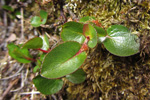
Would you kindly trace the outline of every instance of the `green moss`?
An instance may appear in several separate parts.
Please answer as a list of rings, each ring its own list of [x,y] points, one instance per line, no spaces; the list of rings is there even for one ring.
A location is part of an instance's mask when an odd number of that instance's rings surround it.
[[[82,66],[83,70],[87,73],[87,79],[84,83],[76,85],[71,83],[67,82],[68,86],[67,90],[68,94],[68,100],[96,100],[100,99],[105,100],[117,100],[115,99],[123,100],[127,99],[128,100],[133,100],[137,99],[141,100],[146,99],[150,99],[150,65],[149,61],[150,61],[149,55],[150,47],[150,40],[149,42],[150,36],[150,24],[149,26],[150,18],[150,13],[149,15],[150,9],[149,7],[150,3],[147,1],[142,1],[140,2],[136,1],[132,2],[128,2],[127,0],[122,1],[118,0],[98,0],[90,1],[82,0],[82,3],[78,0],[74,0],[74,2],[70,2],[69,0],[68,1],[70,4],[75,2],[77,5],[76,7],[72,9],[78,17],[89,16],[93,16],[97,18],[102,24],[106,28],[111,25],[116,24],[121,24],[128,27],[133,33],[133,34],[137,34],[141,39],[141,48],[140,53],[132,56],[123,58],[124,57],[117,57],[111,54],[105,49],[101,45],[96,48],[94,52],[94,50],[90,51],[90,58],[86,60],[85,64]]]

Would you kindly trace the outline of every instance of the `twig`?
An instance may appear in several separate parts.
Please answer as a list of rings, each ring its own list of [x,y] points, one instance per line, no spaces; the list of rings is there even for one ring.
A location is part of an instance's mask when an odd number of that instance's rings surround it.
[[[41,27],[46,28],[54,28],[55,27],[63,24],[63,22],[59,22],[49,25],[40,25]]]
[[[10,76],[0,79],[1,80],[6,80],[17,76],[21,74],[19,72],[23,69],[24,65],[23,63],[23,66],[14,74]]]
[[[8,23],[7,25],[7,14],[4,10],[4,23],[3,21],[4,25],[4,34],[2,38],[4,39],[6,36]]]
[[[77,20],[79,20],[76,16],[70,9],[68,6],[67,9],[69,13],[73,20],[79,21]]]
[[[19,94],[22,95],[26,95],[31,94],[29,95],[34,94],[40,94],[40,92],[38,91],[34,91],[32,92],[23,92]]]
[[[15,92],[20,90],[24,87],[24,83],[22,81],[24,79],[21,78],[21,87],[18,88],[14,90],[9,91],[11,92]],[[21,76],[22,77],[22,73]]]
[[[46,32],[45,33],[50,40],[50,35]]]
[[[29,69],[28,68],[30,67],[28,67],[24,78],[24,73],[22,71],[21,76],[21,87],[18,88],[14,90],[11,90],[11,92],[15,92],[21,90],[24,86],[24,84],[27,79],[28,73],[29,73]]]
[[[56,47],[56,46],[61,40],[60,38],[60,40],[53,44],[51,48],[51,50]]]
[[[31,100],[34,100],[34,83],[32,86],[33,88],[31,94]]]
[[[64,3],[64,0],[58,0],[60,7],[60,14],[62,17],[65,23],[66,21],[67,23],[67,19],[64,13],[63,7]]]
[[[54,100],[58,100],[57,99],[55,95],[52,95],[52,97]]]
[[[10,91],[13,86],[18,82],[19,78],[16,79],[11,82],[10,82],[8,87],[4,92],[0,98],[0,100],[3,100]]]
[[[21,39],[24,39],[24,21],[23,12],[23,8],[21,8]]]

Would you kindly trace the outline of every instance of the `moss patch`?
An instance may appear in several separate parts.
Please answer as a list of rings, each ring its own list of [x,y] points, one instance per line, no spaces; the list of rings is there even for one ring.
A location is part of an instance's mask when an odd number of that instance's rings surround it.
[[[100,45],[92,51],[90,51],[90,57],[86,62],[84,66],[82,66],[83,70],[87,73],[87,79],[84,83],[77,85],[67,82],[68,86],[67,90],[68,94],[68,99],[71,100],[99,100],[97,99],[104,100],[118,100],[123,99],[131,100],[150,99],[150,65],[149,61],[150,61],[149,55],[150,47],[150,40],[149,42],[150,34],[150,24],[149,26],[150,18],[150,7],[149,9],[150,3],[147,1],[137,1],[131,2],[124,0],[125,1],[113,0],[106,0],[100,1],[102,0],[87,1],[83,0],[82,2],[75,0],[74,1],[77,5],[76,7],[72,9],[79,17],[88,16],[93,16],[97,18],[102,24],[106,28],[111,25],[115,24],[119,24],[123,25],[127,27],[131,30],[133,34],[137,34],[141,39],[141,48],[140,53],[137,54],[129,57],[118,57],[111,54],[105,49],[104,49],[102,45]]]

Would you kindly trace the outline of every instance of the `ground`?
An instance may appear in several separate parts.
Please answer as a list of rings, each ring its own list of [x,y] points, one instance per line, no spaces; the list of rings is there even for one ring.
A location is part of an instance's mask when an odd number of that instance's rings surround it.
[[[46,0],[22,0],[18,1],[12,0],[1,0],[0,7],[0,95],[2,100],[31,100],[29,99],[37,100],[41,99],[42,100],[149,100],[150,98],[150,53],[149,55],[150,47],[150,2],[147,0],[132,0],[134,1],[126,0]],[[95,48],[88,51],[89,55],[88,58],[81,68],[86,72],[87,76],[86,81],[81,84],[74,84],[70,82],[63,78],[65,84],[62,90],[55,94],[47,96],[39,93],[34,86],[32,80],[32,78],[37,75],[33,73],[33,69],[36,63],[22,64],[11,58],[8,53],[7,44],[12,42],[16,44],[23,43],[33,37],[45,34],[47,34],[51,37],[49,39],[51,47],[62,41],[60,38],[61,25],[67,21],[72,20],[76,21],[84,16],[94,16],[101,23],[103,27],[108,28],[110,25],[119,24],[123,25],[127,27],[131,30],[132,34],[136,34],[140,39],[140,44],[141,44],[139,53],[128,57],[119,57],[109,53],[101,44]],[[30,21],[32,17],[39,14],[39,9],[42,9],[48,12],[48,20],[46,24],[51,26],[49,27],[43,26],[35,28],[30,25]],[[15,11],[9,11],[2,8],[3,5],[8,5],[15,9]],[[22,15],[18,16],[15,15],[16,11],[19,11]],[[34,51],[31,55],[36,55],[38,51]]]

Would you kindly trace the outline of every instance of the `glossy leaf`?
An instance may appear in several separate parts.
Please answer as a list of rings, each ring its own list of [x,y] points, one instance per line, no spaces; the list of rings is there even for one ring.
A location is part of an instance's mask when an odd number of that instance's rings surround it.
[[[60,90],[61,90],[61,89],[63,86],[63,81],[60,79],[48,79],[44,78],[39,75],[37,76],[33,79],[33,84],[34,82],[36,89],[37,87],[37,90],[46,95],[50,95],[56,93]]]
[[[77,84],[84,82],[86,78],[86,74],[82,69],[78,69],[78,70],[71,74],[67,75],[66,76],[67,79],[71,82]]]
[[[91,22],[92,20],[96,20],[96,18],[91,16],[85,16],[87,17],[82,17],[80,20],[80,22]]]
[[[115,55],[122,56],[129,56],[135,54],[139,52],[140,42],[138,41],[140,41],[138,37],[135,35],[130,33],[130,31],[125,27],[121,25],[114,25],[110,27],[107,30],[108,35],[106,39],[103,43],[104,43],[104,45],[108,51]]]
[[[86,58],[86,54],[85,52],[79,53],[81,54],[76,55],[79,50],[80,50],[81,46],[79,43],[75,42],[66,42],[62,44],[61,44],[55,48],[50,52],[46,55],[45,59],[44,59],[41,71],[41,75],[44,77],[49,78],[57,78],[62,77],[75,71],[82,65]]]
[[[28,50],[25,48],[22,49],[18,46],[12,43],[9,43],[11,44],[7,44],[9,45],[7,46],[9,51],[8,51],[10,56],[18,61],[18,62],[23,63],[28,63],[32,62],[29,60],[31,57]]]
[[[83,34],[82,35],[83,31],[83,24],[75,22],[67,22],[69,23],[65,23],[63,26],[62,32],[61,33],[61,37],[63,41],[75,41],[80,43],[81,44],[84,42],[85,38]]]
[[[34,38],[33,38],[26,42],[23,46],[23,48],[33,49],[37,49],[42,47],[43,45],[43,41],[40,37],[36,37]]]
[[[90,48],[94,48],[97,44],[97,33],[93,26],[89,24],[84,24],[83,31],[83,35],[84,33],[85,37],[89,37],[90,39],[89,43],[88,41],[88,45]]]
[[[38,27],[42,24],[41,19],[40,17],[36,16],[35,16],[31,18],[31,25],[34,27]]]
[[[47,16],[48,16],[47,12],[43,10],[41,10],[40,13],[40,15],[42,19],[42,24],[45,24],[47,20]]]
[[[103,42],[106,38],[107,33],[106,30],[105,30],[102,28],[95,25],[94,26],[95,30],[96,29],[98,36],[98,43],[99,43]]]
[[[47,35],[43,35],[45,36],[41,36],[41,37],[43,41],[43,45],[41,49],[46,50],[48,50],[50,48],[49,45],[49,41]]]

